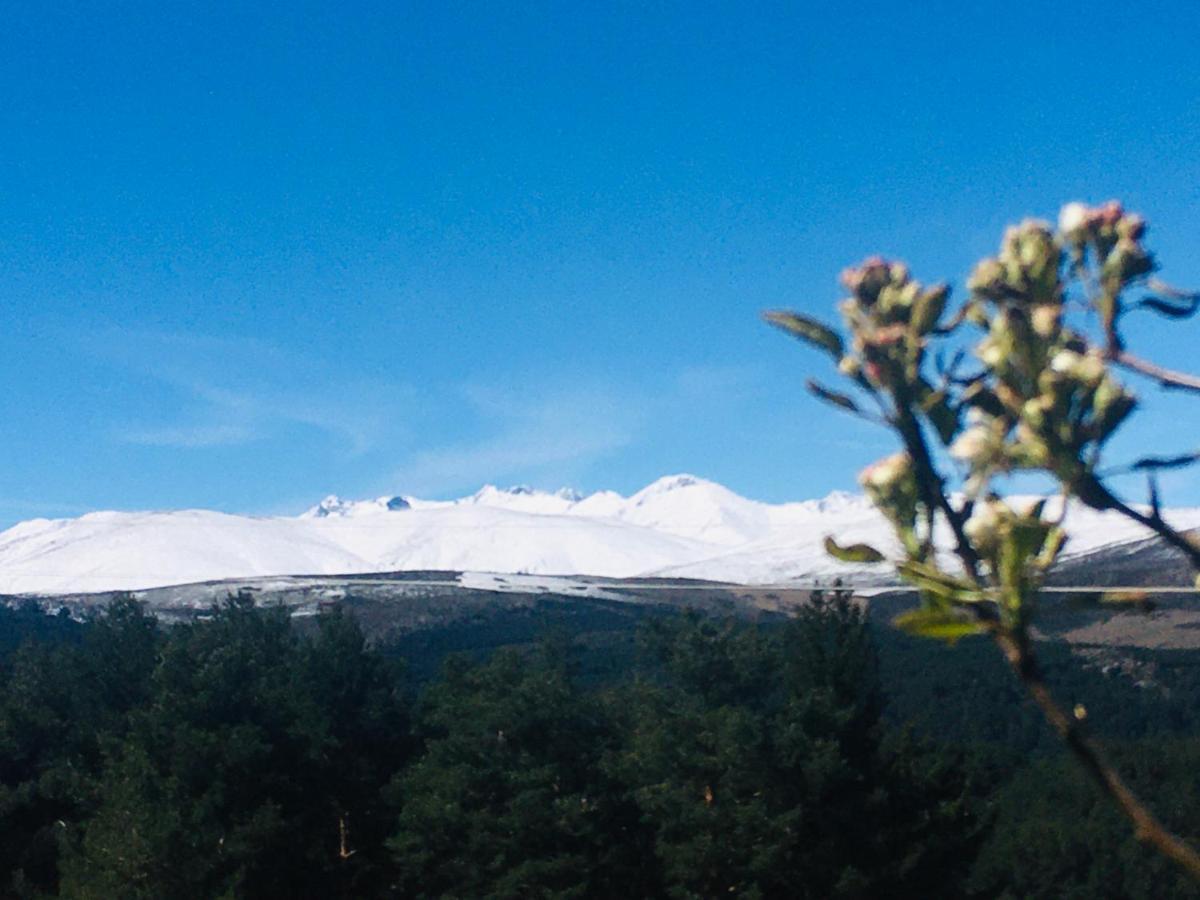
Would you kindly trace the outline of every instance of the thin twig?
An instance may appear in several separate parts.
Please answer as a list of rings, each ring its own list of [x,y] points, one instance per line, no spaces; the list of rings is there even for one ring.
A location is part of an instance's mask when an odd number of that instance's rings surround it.
[[[1185,536],[1170,526],[1163,518],[1159,510],[1155,509],[1149,514],[1143,513],[1119,499],[1095,477],[1091,477],[1079,486],[1085,489],[1076,496],[1087,497],[1087,504],[1097,509],[1111,509],[1140,524],[1157,534],[1166,542],[1186,555],[1194,570],[1200,573],[1200,548]]]
[[[1172,370],[1162,367],[1122,350],[1110,353],[1110,358],[1118,364],[1125,368],[1155,380],[1163,387],[1169,389],[1176,389],[1200,392],[1200,377]]]
[[[1104,793],[1114,801],[1134,826],[1135,837],[1173,860],[1189,872],[1192,877],[1200,880],[1200,856],[1195,849],[1165,827],[1134,793],[1107,759],[1100,748],[1083,733],[1075,720],[1059,707],[1042,678],[1035,658],[1030,649],[1005,632],[997,630],[992,634],[1011,667],[1048,722]]]
[[[1132,823],[1137,840],[1153,847],[1186,869],[1193,878],[1200,880],[1200,854],[1163,825],[1124,781],[1097,745],[1082,733],[1076,721],[1059,707],[1042,678],[1036,658],[1024,635],[1016,636],[990,616],[982,615],[985,606],[979,604],[972,607],[981,620],[989,624],[988,630],[1014,672],[1047,721],[1097,785],[1113,800]],[[933,473],[929,490],[940,498],[939,504],[945,508],[952,527],[956,525],[957,553],[965,568],[978,579],[978,559],[944,493],[942,481],[936,476],[922,433],[910,410],[908,417],[901,415],[901,423],[910,427],[902,429],[902,435],[914,456],[924,460],[926,473]],[[1097,482],[1097,486],[1109,496],[1117,509],[1140,519],[1149,519],[1121,502]],[[1186,545],[1191,553],[1200,555],[1199,551],[1155,516],[1161,527]]]
[[[953,507],[943,489],[944,482],[935,467],[924,433],[905,394],[898,393],[896,397],[898,430],[917,469],[918,486],[922,494],[922,501],[930,511],[937,509],[943,513],[955,537],[956,551],[970,579],[976,583],[980,583],[979,558],[965,533],[962,517]]]

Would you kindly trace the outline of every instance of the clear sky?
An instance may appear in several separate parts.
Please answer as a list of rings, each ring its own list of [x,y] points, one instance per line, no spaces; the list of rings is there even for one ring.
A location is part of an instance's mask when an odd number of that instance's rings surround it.
[[[690,471],[762,500],[798,499],[852,486],[856,470],[891,449],[888,437],[835,414],[802,394],[803,377],[827,363],[759,323],[761,308],[785,306],[832,314],[840,268],[875,251],[906,259],[922,279],[962,281],[974,260],[994,249],[1003,224],[1030,215],[1053,217],[1062,201],[1119,198],[1151,219],[1151,241],[1172,281],[1200,286],[1200,5],[1190,3],[860,4],[61,3],[0,3],[0,524],[104,508],[206,507],[252,513],[297,512],[326,494],[456,496],[490,482],[633,491],[661,474]],[[1144,387],[1147,426],[1172,447],[1195,448],[1199,406]],[[1200,323],[1134,330],[1163,362],[1198,369]],[[1194,478],[1172,480],[1173,501],[1200,503]]]

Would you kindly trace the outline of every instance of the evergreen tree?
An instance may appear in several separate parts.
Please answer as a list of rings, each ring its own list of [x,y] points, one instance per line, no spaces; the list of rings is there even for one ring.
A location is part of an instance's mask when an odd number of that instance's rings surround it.
[[[643,683],[630,690],[627,746],[615,764],[653,829],[666,894],[683,898],[723,896],[773,897],[896,896],[931,889],[939,896],[953,896],[971,856],[972,842],[980,827],[964,795],[965,784],[913,743],[884,741],[877,659],[863,615],[843,597],[815,602],[784,628],[772,634],[717,625],[694,617],[679,624],[673,639],[662,645],[667,684]]]
[[[81,642],[25,643],[14,656],[0,695],[0,883],[17,897],[55,889],[58,879],[59,845],[93,809],[103,748],[124,738],[131,711],[146,701],[149,676],[156,662],[161,637],[154,619],[132,598],[121,595],[83,629]]]
[[[327,897],[364,891],[378,874],[379,851],[369,844],[379,828],[378,794],[387,776],[383,757],[402,754],[406,728],[403,711],[381,660],[364,650],[358,627],[340,615],[325,624],[311,646],[296,639],[284,609],[257,610],[251,598],[242,595],[214,610],[211,621],[174,627],[152,677],[152,700],[135,714],[127,740],[109,749],[102,774],[97,812],[85,824],[82,838],[71,843],[64,876],[64,894],[82,897]]]
[[[563,649],[545,644],[530,658],[505,650],[482,666],[459,659],[447,663],[443,681],[429,691],[421,720],[427,739],[425,755],[396,781],[395,792],[403,807],[391,844],[398,869],[401,894],[416,897],[551,897],[628,896],[630,859],[621,836],[627,823],[615,789],[605,782],[597,766],[610,733],[598,703],[582,694],[573,682]]]

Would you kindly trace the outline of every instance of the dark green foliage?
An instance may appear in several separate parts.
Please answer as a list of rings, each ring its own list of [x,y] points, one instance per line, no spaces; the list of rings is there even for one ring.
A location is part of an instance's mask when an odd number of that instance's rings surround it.
[[[27,641],[42,644],[52,644],[79,641],[85,628],[73,619],[65,608],[54,614],[47,614],[37,601],[29,599],[13,601],[13,605],[7,605],[6,598],[0,596],[0,671],[7,669],[16,650]]]
[[[632,811],[622,807],[619,789],[601,773],[598,761],[614,740],[597,699],[584,695],[573,682],[562,647],[545,644],[529,658],[504,650],[483,666],[451,659],[441,682],[428,691],[421,722],[427,737],[425,755],[395,782],[394,791],[402,808],[398,830],[390,842],[405,896],[539,897],[625,896],[636,879],[637,858],[622,838]]]
[[[549,621],[537,609],[492,632],[484,620],[453,632],[448,643],[515,640],[525,648],[456,658],[426,690],[411,722],[399,674],[341,609],[301,622],[235,597],[195,623],[162,630],[128,597],[84,624],[17,610],[25,642],[0,669],[0,895],[22,897],[714,897],[1193,896],[1172,868],[1137,845],[1126,826],[1060,756],[1031,709],[1015,704],[1016,684],[989,644],[966,639],[949,651],[870,624],[844,599],[826,598],[787,621],[755,625],[696,616],[645,616],[636,643],[621,609]],[[1043,647],[1048,678],[1064,703],[1087,705],[1089,727],[1109,739],[1156,737],[1114,752],[1133,783],[1180,833],[1199,838],[1195,732],[1200,696],[1200,653],[1121,650],[1121,669],[1080,668],[1067,647]],[[583,640],[528,645],[541,626],[573,626]]]
[[[354,896],[380,884],[381,843],[390,817],[381,812],[380,792],[394,768],[403,763],[409,729],[391,677],[379,657],[364,651],[362,636],[352,621],[335,612],[311,642],[301,644],[293,634],[285,610],[256,610],[248,598],[234,598],[213,613],[212,620],[173,629],[148,684],[152,699],[133,714],[126,740],[107,748],[96,810],[69,848],[64,863],[64,893],[79,897]]]
[[[1009,748],[1022,755],[1061,752],[1061,742],[1026,696],[991,641],[984,638],[967,638],[934,654],[927,640],[911,637],[891,628],[878,628],[876,632],[884,683],[889,685],[886,717],[896,724],[911,724],[918,732],[936,737],[939,741],[963,745],[990,744]],[[1106,672],[1101,662],[1085,663],[1071,646],[1064,643],[1043,643],[1038,648],[1042,672],[1056,695],[1068,709],[1081,702],[1088,711],[1088,723],[1096,735],[1108,739],[1137,739],[1153,735],[1194,735],[1200,732],[1200,652],[1114,648]]]
[[[750,897],[892,896],[930,892],[949,897],[967,866],[981,826],[965,798],[963,778],[910,741],[885,741],[880,719],[882,704],[876,658],[863,615],[842,598],[815,603],[782,628],[766,632],[691,617],[659,631],[654,642],[664,663],[665,679],[629,688],[625,699],[627,740],[614,764],[653,830],[665,893],[677,897],[745,896]]]
[[[974,881],[980,896],[1058,900],[1190,898],[1200,897],[1200,888],[1173,863],[1135,840],[1127,821],[1070,760],[1060,757],[1036,763],[1017,775],[999,792],[996,831],[980,856]],[[1124,777],[1176,833],[1194,842],[1200,839],[1200,790],[1195,775],[1200,763],[1200,745],[1195,741],[1158,740],[1122,746],[1113,757]]]
[[[156,660],[160,637],[155,621],[132,600],[120,597],[85,630],[81,641],[26,642],[14,655],[0,694],[0,885],[19,896],[56,887],[59,844],[93,811],[104,746],[124,738],[130,712],[147,701],[149,677]]]

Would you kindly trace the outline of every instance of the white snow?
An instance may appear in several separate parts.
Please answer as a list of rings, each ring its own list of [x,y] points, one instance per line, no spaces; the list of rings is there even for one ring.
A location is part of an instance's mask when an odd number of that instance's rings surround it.
[[[837,491],[823,499],[774,505],[747,499],[714,482],[686,475],[664,477],[627,498],[609,490],[584,497],[567,490],[555,492],[487,486],[471,496],[452,501],[427,501],[407,496],[348,502],[332,496],[298,517],[249,517],[199,510],[156,512],[98,512],[71,519],[25,521],[0,534],[0,593],[65,593],[144,588],[232,578],[421,570],[622,577],[671,576],[760,584],[847,575],[864,584],[889,578],[888,567],[848,567],[835,562],[822,549],[824,537],[834,534],[841,543],[870,542],[888,554],[896,551],[887,525],[862,497]],[[1072,554],[1148,536],[1139,526],[1115,515],[1072,508],[1067,519]],[[1200,509],[1169,510],[1168,518],[1180,528],[1200,527]]]

